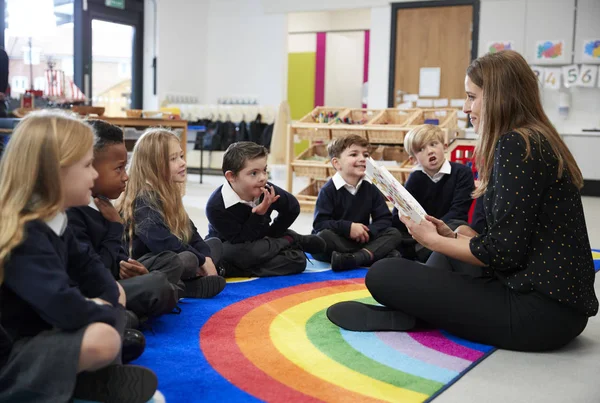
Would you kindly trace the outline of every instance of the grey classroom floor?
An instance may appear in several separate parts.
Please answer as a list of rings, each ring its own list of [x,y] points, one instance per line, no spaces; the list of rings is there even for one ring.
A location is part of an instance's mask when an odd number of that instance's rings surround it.
[[[518,402],[535,403],[593,403],[600,402],[600,316],[591,318],[583,334],[565,348],[557,352],[545,353],[525,353],[500,350],[495,352],[435,400],[435,403],[508,403]],[[205,205],[212,191],[224,181],[223,177],[204,175],[204,184],[199,184],[199,175],[189,174],[184,204],[188,213],[202,236],[206,235],[208,222],[204,212]],[[584,197],[583,199],[588,231],[592,248],[600,249],[600,198]],[[312,214],[302,213],[291,228],[301,233],[309,233],[312,226]],[[299,178],[294,181],[294,194],[307,184],[305,178]],[[285,187],[285,182],[276,178],[272,181],[279,186]],[[595,281],[596,294],[600,296],[600,281]]]

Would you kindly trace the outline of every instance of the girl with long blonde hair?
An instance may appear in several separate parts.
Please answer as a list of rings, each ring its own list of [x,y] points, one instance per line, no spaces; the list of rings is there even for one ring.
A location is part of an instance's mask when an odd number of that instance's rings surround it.
[[[482,233],[469,236],[455,233],[437,218],[428,216],[418,224],[407,217],[401,217],[414,239],[434,252],[425,266],[403,259],[392,259],[374,264],[366,277],[366,284],[375,299],[385,307],[346,302],[328,308],[328,317],[335,323],[350,330],[408,330],[423,322],[470,340],[507,349],[527,351],[542,351],[562,347],[580,334],[586,326],[588,318],[598,313],[598,301],[594,291],[594,268],[580,194],[583,181],[575,160],[545,114],[541,104],[537,78],[523,57],[513,50],[484,55],[473,61],[467,70],[465,81],[466,102],[464,108],[479,138],[476,153],[481,183],[474,196],[482,196],[486,227]]]
[[[32,113],[21,121],[12,135],[0,165],[0,401],[39,402],[68,401],[72,396],[87,400],[145,402],[154,394],[157,383],[155,375],[145,368],[110,364],[120,357],[124,299],[117,284],[100,260],[86,248],[80,246],[67,225],[65,208],[88,204],[97,174],[93,167],[93,130],[78,118],[60,112],[44,111]],[[143,380],[145,387],[135,386],[133,380]]]
[[[126,189],[117,203],[117,208],[122,216],[126,227],[126,236],[130,250],[130,256],[135,259],[148,254],[156,254],[166,251],[172,251],[178,253],[184,267],[181,286],[184,291],[183,295],[192,298],[210,298],[221,292],[225,285],[225,279],[217,273],[222,245],[219,239],[208,239],[205,243],[187,214],[182,201],[182,192],[186,179],[186,166],[179,139],[173,132],[159,128],[147,130],[135,144],[129,170],[129,181]]]

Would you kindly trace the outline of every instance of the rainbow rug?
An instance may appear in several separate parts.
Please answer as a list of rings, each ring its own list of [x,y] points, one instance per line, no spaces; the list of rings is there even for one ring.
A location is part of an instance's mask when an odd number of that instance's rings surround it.
[[[152,368],[159,377],[159,388],[168,402],[226,401],[231,402],[284,401],[305,402],[328,401],[354,401],[367,402],[382,401],[415,403],[429,401],[494,351],[492,347],[469,342],[437,330],[406,333],[377,332],[373,333],[359,333],[342,330],[327,320],[325,310],[333,303],[346,300],[373,301],[364,285],[366,269],[334,274],[323,263],[315,262],[304,274],[279,278],[233,279],[219,296],[210,300],[183,300],[181,315],[167,315],[152,322],[153,332],[146,332],[147,346],[145,353],[136,363]]]
[[[303,274],[279,278],[253,279],[231,279],[223,292],[212,300],[184,300],[180,305],[183,311],[178,315],[167,315],[152,322],[152,332],[146,332],[147,350],[136,363],[152,368],[159,377],[159,388],[168,403],[213,401],[244,402],[268,401],[273,402],[368,402],[383,401],[412,403],[429,402],[494,351],[493,347],[472,343],[438,330],[401,333],[383,332],[359,333],[342,330],[327,321],[325,310],[333,303],[346,300],[374,302],[364,285],[365,269],[335,274],[324,263],[316,262]],[[594,250],[595,271],[600,270],[600,250]]]

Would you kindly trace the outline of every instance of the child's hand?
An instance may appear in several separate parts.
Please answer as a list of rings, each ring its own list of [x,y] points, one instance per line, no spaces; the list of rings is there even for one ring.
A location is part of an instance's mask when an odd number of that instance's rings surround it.
[[[112,304],[108,302],[107,301],[100,298],[86,298],[90,301],[92,301],[99,305],[105,305],[112,306]]]
[[[454,232],[441,220],[429,215],[428,216],[427,214],[426,219],[435,225],[438,234],[444,237],[455,238],[456,236]]]
[[[214,276],[218,275],[216,268],[213,261],[211,257],[206,257],[205,263],[204,265],[200,267],[200,272],[199,274],[203,276]]]
[[[100,198],[94,198],[95,203],[103,217],[108,221],[122,223],[122,219],[116,209],[110,201]]]
[[[128,259],[128,261],[120,261],[120,278],[125,279],[135,277],[140,275],[144,275],[149,273],[146,267],[142,264],[133,259]]]
[[[255,213],[259,215],[265,215],[269,209],[270,205],[277,201],[280,197],[280,195],[276,195],[273,186],[269,187],[265,186],[263,190],[264,197],[262,202],[252,210],[252,213]]]
[[[472,238],[479,235],[479,233],[467,225],[462,225],[457,228],[456,233],[467,237]]]
[[[370,240],[369,239],[368,227],[363,224],[359,223],[352,223],[350,233],[350,238],[356,242],[361,243],[366,243]]]

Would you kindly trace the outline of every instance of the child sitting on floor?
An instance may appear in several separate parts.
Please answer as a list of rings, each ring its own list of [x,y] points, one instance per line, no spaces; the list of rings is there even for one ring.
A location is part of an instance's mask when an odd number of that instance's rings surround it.
[[[300,207],[296,198],[291,194],[267,181],[267,148],[252,142],[238,142],[229,146],[224,155],[222,168],[226,181],[212,193],[206,207],[206,213],[209,220],[209,236],[220,238],[223,242],[223,258],[228,276],[273,276],[293,274],[303,272],[306,266],[306,259],[303,252],[314,253],[324,252],[325,242],[315,235],[302,236],[288,229],[299,215]],[[274,210],[279,213],[272,222],[271,215]]]
[[[444,132],[437,126],[427,124],[415,127],[405,137],[404,146],[412,162],[417,164],[404,186],[415,198],[429,215],[437,217],[444,222],[453,230],[462,225],[466,225],[468,220],[468,212],[473,201],[471,195],[474,190],[474,183],[473,174],[470,168],[463,164],[447,161],[444,153],[446,149]],[[432,252],[413,242],[407,246],[404,242],[401,248],[402,257],[410,258],[425,262]],[[394,208],[393,213],[393,226],[402,232],[407,234],[406,227],[399,221],[398,210]]]
[[[165,251],[158,254],[147,254],[138,260],[130,259],[123,245],[124,228],[120,216],[110,200],[117,199],[125,189],[128,178],[125,168],[127,163],[127,152],[123,138],[123,131],[118,127],[101,120],[95,120],[88,122],[93,126],[96,136],[93,165],[98,174],[92,189],[93,198],[87,206],[73,207],[67,210],[69,224],[78,240],[89,245],[99,256],[106,267],[124,288],[127,298],[126,306],[140,319],[162,315],[172,311],[177,304],[178,298],[185,296],[177,286],[183,272],[183,264],[175,252]]]
[[[331,162],[337,172],[319,191],[314,214],[313,231],[326,241],[327,247],[324,253],[313,255],[317,259],[331,263],[333,271],[347,270],[370,265],[374,262],[386,257],[395,257],[400,256],[396,249],[401,241],[401,235],[398,230],[392,227],[392,216],[383,196],[376,186],[365,180],[366,161],[369,156],[368,148],[369,144],[365,138],[357,135],[334,139],[328,146],[328,151]]]
[[[125,318],[123,305],[125,300],[122,290],[90,248],[78,242],[67,225],[66,208],[88,204],[97,174],[92,165],[94,136],[91,127],[75,117],[54,111],[32,112],[20,122],[13,134],[0,164],[0,402],[65,402],[73,398],[106,402],[146,402],[155,393],[157,382],[155,374],[146,368],[119,364]]]
[[[149,129],[140,138],[134,147],[127,188],[117,203],[117,208],[124,219],[131,257],[137,259],[150,253],[156,255],[166,251],[176,252],[183,263],[182,286],[185,290],[184,296],[191,298],[210,298],[221,292],[225,286],[225,280],[217,272],[222,247],[219,239],[211,239],[204,242],[183,206],[182,195],[182,188],[186,180],[186,165],[179,139],[174,133],[164,129]]]

